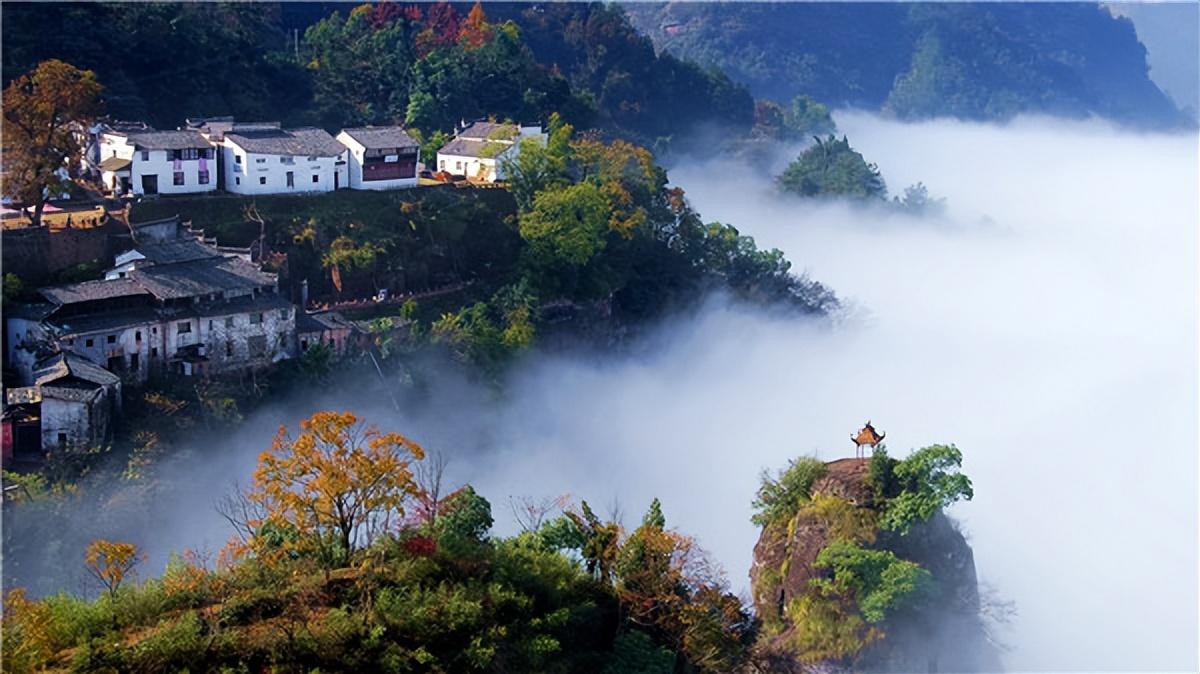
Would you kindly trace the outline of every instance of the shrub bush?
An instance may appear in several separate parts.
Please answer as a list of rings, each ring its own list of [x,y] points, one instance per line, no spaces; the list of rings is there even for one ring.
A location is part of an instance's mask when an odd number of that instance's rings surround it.
[[[813,457],[804,457],[790,461],[787,469],[781,470],[774,479],[764,470],[761,476],[761,485],[752,506],[757,511],[752,517],[752,522],[760,526],[766,526],[788,520],[796,514],[805,501],[809,500],[812,486],[827,470],[823,462]]]

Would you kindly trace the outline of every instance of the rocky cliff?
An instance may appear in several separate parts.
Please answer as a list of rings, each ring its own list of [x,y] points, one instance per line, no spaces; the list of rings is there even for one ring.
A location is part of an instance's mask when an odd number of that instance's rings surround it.
[[[788,672],[835,671],[973,672],[1001,670],[997,649],[989,642],[980,615],[980,602],[972,550],[952,520],[939,511],[902,534],[879,528],[880,515],[886,504],[869,478],[870,459],[844,459],[826,464],[824,474],[812,483],[809,499],[787,520],[766,524],[756,545],[750,574],[755,608],[763,623],[762,649],[773,670]],[[927,573],[928,582],[891,607],[883,618],[869,619],[861,596],[869,590],[861,582],[834,577],[847,572],[818,559],[824,549],[838,541],[849,542],[874,559],[875,570],[853,569],[863,577],[876,576],[864,583],[886,583],[892,571],[882,569],[884,555],[898,564],[916,563]],[[858,600],[846,591],[846,587],[858,588]]]

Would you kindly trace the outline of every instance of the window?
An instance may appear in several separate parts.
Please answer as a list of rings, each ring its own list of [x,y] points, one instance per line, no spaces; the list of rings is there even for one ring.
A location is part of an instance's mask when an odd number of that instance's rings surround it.
[[[196,159],[200,156],[198,148],[187,148],[177,151],[177,158],[185,160],[192,160]]]
[[[213,330],[214,326],[214,321],[210,319],[209,321],[208,328],[210,331]]]
[[[144,150],[142,151],[141,152],[141,157],[142,161],[149,161],[150,155],[149,151]],[[114,150],[114,157],[116,153]]]
[[[235,155],[235,163],[240,165],[241,163],[242,165],[242,156],[240,155]]]
[[[462,169],[462,162],[460,161],[456,161],[456,170],[461,171]]]
[[[209,183],[209,172],[205,170],[201,170],[198,174],[198,183],[204,185]]]
[[[286,183],[287,187],[294,187],[294,172],[288,171],[286,174]]]
[[[61,447],[66,447],[68,442],[67,438],[67,434],[63,432],[60,432],[57,434],[58,444]]]
[[[233,355],[233,346],[232,341],[225,341],[225,354],[227,358],[231,358]]]
[[[319,157],[315,156],[310,156],[307,158],[309,162],[317,161]]]
[[[315,174],[312,177],[312,182],[314,183],[318,183],[319,181],[319,175]]]
[[[285,308],[279,310],[279,315],[281,320],[287,320],[290,316],[290,309]]]
[[[280,164],[290,165],[294,165],[295,161],[294,157],[290,157],[280,156]]]
[[[142,335],[141,331],[135,331],[135,341],[140,342],[142,339]]]
[[[84,346],[89,347],[89,348],[94,346],[94,340],[92,339],[87,339]]]
[[[256,163],[261,164],[263,164],[267,162],[266,158],[256,158]]]
[[[263,319],[263,313],[255,313],[250,315],[250,324],[258,324],[262,323]]]
[[[240,185],[240,177],[235,177],[235,183],[236,185]]]
[[[184,172],[173,172],[173,184],[178,186],[179,185],[184,185]]]
[[[261,185],[265,185],[266,183],[266,177],[264,176],[259,178],[259,184]]]
[[[225,318],[225,327],[228,328],[233,328],[234,324],[234,318],[231,316]]]
[[[152,334],[157,334],[158,332],[158,331],[157,327],[153,327],[152,330]]]
[[[106,338],[106,343],[111,344],[117,343],[116,342],[116,336],[114,335],[108,335]]]
[[[186,333],[190,333],[192,328],[190,321],[184,321],[178,323],[177,328],[177,332],[181,334]]]
[[[156,347],[152,347],[150,351],[150,354],[151,358],[157,358],[158,354],[158,348]]]
[[[130,357],[130,368],[135,371],[138,371],[140,368],[140,359],[138,353],[133,353]]]
[[[285,332],[278,332],[278,344],[281,348],[286,347],[287,341],[287,337]]]
[[[253,358],[260,358],[266,355],[266,337],[262,335],[255,336],[252,336],[247,339],[247,344],[250,355]]]
[[[439,165],[439,170],[445,170],[446,166],[446,164],[445,160],[440,160]]]

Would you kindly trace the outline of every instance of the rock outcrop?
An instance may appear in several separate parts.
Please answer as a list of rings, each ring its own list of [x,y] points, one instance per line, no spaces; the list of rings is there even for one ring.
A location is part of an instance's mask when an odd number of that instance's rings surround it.
[[[813,579],[829,578],[830,572],[815,565],[819,552],[845,531],[835,530],[849,518],[861,514],[863,520],[873,523],[877,502],[868,477],[869,459],[845,459],[828,463],[826,473],[812,484],[812,504],[831,496],[849,505],[836,520],[817,507],[802,507],[789,522],[765,527],[756,546],[750,574],[755,609],[764,622],[764,656],[770,660],[773,671],[807,672],[866,671],[931,672],[945,671],[964,672],[1000,671],[1001,665],[996,648],[988,640],[980,614],[980,602],[972,550],[952,520],[940,512],[927,521],[915,524],[905,536],[882,530],[872,532],[873,542],[864,546],[891,552],[901,559],[918,563],[932,575],[932,587],[918,599],[888,615],[884,621],[871,625],[861,621],[852,601],[831,604],[847,618],[834,632],[853,629],[862,639],[861,648],[852,648],[844,656],[816,659],[796,646],[797,626],[789,608],[795,600],[814,596]]]

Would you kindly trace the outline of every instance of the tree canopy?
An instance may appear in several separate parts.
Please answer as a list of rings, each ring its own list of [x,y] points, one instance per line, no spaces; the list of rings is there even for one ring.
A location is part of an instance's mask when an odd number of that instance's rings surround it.
[[[68,167],[78,161],[81,151],[75,135],[79,125],[88,126],[100,110],[99,96],[102,88],[93,71],[79,69],[56,58],[39,63],[33,71],[15,79],[5,88],[3,96],[4,136],[5,192],[34,207],[32,219],[34,225],[39,225],[46,195],[63,192],[69,181]]]
[[[814,144],[789,165],[778,179],[779,187],[786,192],[805,197],[843,197],[860,200],[874,200],[886,197],[886,186],[878,168],[864,159],[862,154],[853,149],[844,135],[840,140],[831,135],[823,138],[817,137]]]

